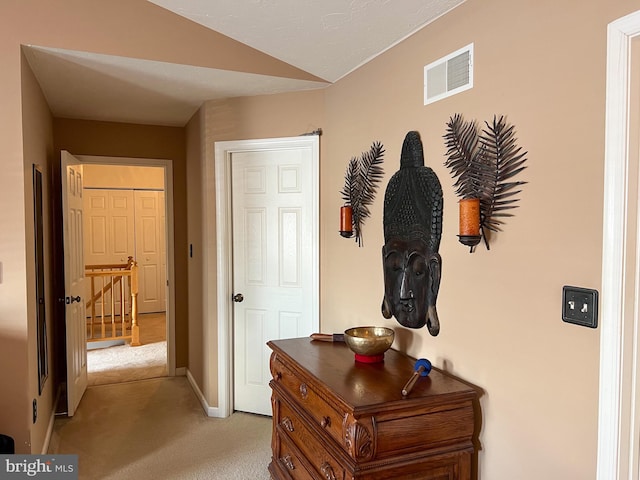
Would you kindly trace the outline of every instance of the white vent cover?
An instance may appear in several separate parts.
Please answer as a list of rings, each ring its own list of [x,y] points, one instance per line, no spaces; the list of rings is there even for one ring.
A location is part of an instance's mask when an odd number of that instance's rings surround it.
[[[466,90],[473,87],[473,43],[467,46],[431,63],[424,67],[424,104],[426,105]]]

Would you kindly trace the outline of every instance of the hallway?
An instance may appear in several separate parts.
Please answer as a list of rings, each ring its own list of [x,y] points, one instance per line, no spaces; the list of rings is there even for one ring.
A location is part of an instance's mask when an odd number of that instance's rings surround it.
[[[50,454],[79,454],[79,479],[84,480],[111,479],[164,479],[269,480],[267,468],[271,454],[271,418],[243,413],[235,413],[227,419],[210,418],[205,415],[186,377],[165,377],[134,382],[89,387],[86,392],[74,417],[56,418],[49,448]]]

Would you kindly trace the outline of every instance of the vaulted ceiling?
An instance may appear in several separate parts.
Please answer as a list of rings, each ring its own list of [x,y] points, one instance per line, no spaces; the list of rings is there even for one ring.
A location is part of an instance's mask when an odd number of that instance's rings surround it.
[[[194,28],[208,28],[309,73],[309,80],[236,71],[175,63],[32,45],[24,48],[26,57],[41,86],[54,115],[59,117],[150,124],[183,126],[205,100],[323,88],[345,76],[460,4],[463,0],[292,0],[148,0],[157,8],[165,9],[192,22]]]

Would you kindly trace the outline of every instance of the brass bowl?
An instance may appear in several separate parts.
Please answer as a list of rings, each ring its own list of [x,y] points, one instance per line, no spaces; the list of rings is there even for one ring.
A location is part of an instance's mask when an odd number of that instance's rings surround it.
[[[344,332],[344,341],[352,351],[359,355],[370,356],[374,356],[384,354],[393,344],[395,333],[393,329],[384,327],[366,326],[362,327],[356,327],[348,329]]]

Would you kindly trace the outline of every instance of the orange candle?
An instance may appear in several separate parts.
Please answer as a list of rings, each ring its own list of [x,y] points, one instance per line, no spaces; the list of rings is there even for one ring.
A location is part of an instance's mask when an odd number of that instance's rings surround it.
[[[340,210],[340,231],[345,232],[352,233],[352,206],[342,206]]]
[[[475,199],[463,199],[459,201],[459,208],[460,212],[459,225],[460,236],[480,236],[480,204],[479,199]]]

